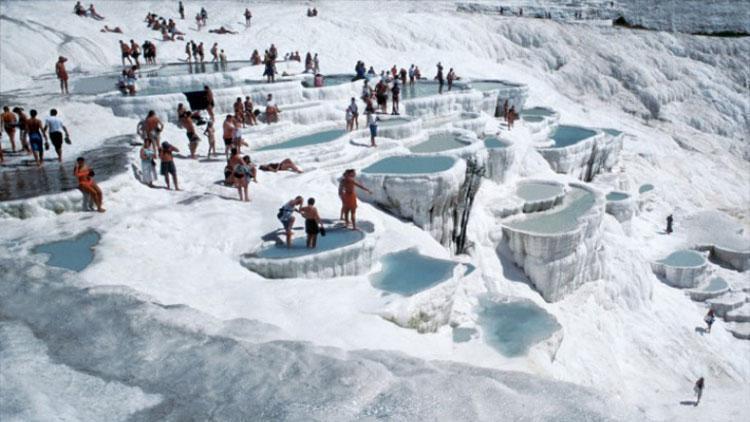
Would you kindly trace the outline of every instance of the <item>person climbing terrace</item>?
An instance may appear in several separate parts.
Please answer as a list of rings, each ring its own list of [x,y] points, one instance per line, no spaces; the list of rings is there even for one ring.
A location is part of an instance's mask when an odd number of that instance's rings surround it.
[[[16,151],[15,135],[17,124],[17,119],[15,113],[11,112],[9,106],[4,106],[2,115],[0,115],[0,119],[2,122],[2,127],[8,136],[11,146],[11,150],[14,154]]]
[[[211,89],[208,85],[204,85],[204,100],[206,105],[206,109],[208,113],[211,120],[215,120],[214,110],[215,104],[214,97],[213,93]]]
[[[235,124],[233,115],[229,114],[226,117],[222,127],[223,131],[222,137],[224,142],[225,152],[226,159],[230,159],[230,154],[234,138]]]
[[[251,126],[257,125],[257,120],[256,118],[254,105],[251,96],[246,96],[243,104],[245,113],[244,119],[247,124]]]
[[[79,187],[84,196],[89,195],[96,207],[96,210],[101,213],[107,211],[102,207],[103,201],[103,195],[102,191],[94,179],[95,174],[94,170],[87,165],[83,157],[78,157],[75,165],[73,171],[74,176],[78,179]]]
[[[189,143],[190,159],[196,159],[196,152],[200,139],[196,132],[195,126],[192,117],[192,113],[189,111],[184,111],[180,117],[180,123],[182,127],[186,130],[186,136]]]
[[[173,157],[173,153],[179,152],[179,150],[167,142],[163,142],[159,150],[159,156],[161,161],[160,172],[165,178],[167,190],[171,189],[169,176],[171,173],[174,183],[175,191],[179,191],[177,175]]]
[[[666,232],[667,234],[671,234],[673,231],[673,216],[671,213],[668,217],[667,215],[666,222],[667,226],[666,227]]]
[[[447,81],[448,91],[451,91],[453,84],[454,81],[458,79],[457,75],[456,74],[453,69],[454,68],[450,68],[446,78]]]
[[[26,132],[28,135],[29,141],[37,167],[41,167],[43,164],[44,152],[46,140],[46,135],[41,128],[43,128],[42,123],[37,117],[37,111],[33,109],[30,112],[30,118],[27,119],[25,123],[26,127]]]
[[[707,327],[706,333],[710,333],[711,332],[711,328],[713,324],[715,321],[715,313],[713,309],[709,309],[707,313],[704,318],[704,322],[706,323]]]
[[[281,162],[264,164],[259,166],[259,170],[266,171],[275,173],[281,171],[291,171],[297,173],[303,173],[303,170],[298,167],[290,158],[284,158]]]
[[[63,56],[59,56],[57,61],[55,65],[55,71],[56,75],[60,82],[60,88],[62,94],[69,94],[68,83],[68,74],[65,67],[65,63],[67,60],[67,58]]]
[[[701,399],[704,390],[705,384],[705,382],[704,377],[700,377],[696,382],[694,386],[694,391],[696,395],[696,399],[693,405],[697,407]]]
[[[121,39],[119,42],[120,43],[121,53],[122,64],[123,68],[125,65],[125,61],[126,59],[131,66],[133,63],[130,57],[130,48],[128,44],[123,42]]]
[[[266,104],[266,123],[268,124],[275,123],[279,121],[279,115],[281,111],[280,110],[273,99],[272,94],[269,93],[267,97]]]
[[[315,198],[308,198],[306,206],[300,208],[300,213],[305,219],[305,231],[307,235],[306,243],[306,247],[310,249],[316,248],[318,234],[325,234],[325,230],[322,225],[322,222],[317,209],[315,206]]]
[[[89,16],[97,20],[103,20],[106,18],[105,17],[97,13],[93,4],[90,4],[88,11]]]
[[[136,66],[131,66],[128,70],[124,71],[125,73],[125,82],[127,94],[133,96],[136,92],[136,83],[137,79],[136,72]]]
[[[136,68],[140,68],[140,63],[139,58],[141,54],[141,48],[132,38],[130,41],[130,53],[131,57],[135,60],[135,64]]]
[[[251,25],[252,13],[251,12],[247,7],[244,12],[245,24],[246,27],[250,29]]]
[[[238,32],[237,31],[233,31],[224,27],[225,26],[221,26],[217,29],[211,29],[208,31],[209,33],[222,34],[238,34]]]
[[[439,94],[442,94],[443,87],[444,83],[443,68],[442,64],[438,61],[437,68],[437,73],[434,79],[438,81],[439,90]]]
[[[373,194],[370,190],[355,180],[356,172],[354,169],[347,169],[345,173],[340,185],[340,195],[342,202],[342,211],[344,215],[345,225],[348,226],[351,219],[352,230],[356,230],[356,219],[357,199],[356,188],[364,190],[370,194]]]
[[[399,115],[399,104],[400,90],[401,90],[399,81],[397,78],[393,83],[393,87],[391,88],[392,104],[392,115]]]
[[[304,203],[304,199],[302,196],[298,196],[293,199],[285,203],[279,210],[277,214],[277,218],[282,224],[285,234],[287,248],[291,248],[292,244],[293,228],[295,220],[294,212],[299,212],[299,207]]]
[[[51,109],[50,114],[45,120],[45,124],[43,129],[46,138],[48,134],[59,160],[57,161],[62,162],[62,146],[63,142],[69,144],[71,143],[68,130],[59,117],[56,109]]]
[[[155,146],[158,146],[160,139],[160,135],[163,129],[163,124],[159,118],[156,114],[154,110],[150,110],[148,113],[144,123],[144,130],[148,139],[149,139],[153,142]]]

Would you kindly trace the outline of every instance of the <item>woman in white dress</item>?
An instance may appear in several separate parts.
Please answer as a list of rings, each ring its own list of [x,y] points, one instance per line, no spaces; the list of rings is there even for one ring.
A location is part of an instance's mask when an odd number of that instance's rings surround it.
[[[155,157],[155,152],[152,147],[150,139],[146,139],[140,151],[140,153],[142,172],[141,181],[151,187],[153,187],[153,183],[157,178],[156,168],[154,159]]]

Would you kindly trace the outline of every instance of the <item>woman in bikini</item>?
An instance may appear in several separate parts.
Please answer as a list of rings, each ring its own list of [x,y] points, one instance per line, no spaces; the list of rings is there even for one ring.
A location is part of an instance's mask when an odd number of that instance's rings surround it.
[[[79,189],[82,191],[84,195],[90,195],[95,205],[98,212],[105,212],[106,210],[102,207],[103,195],[101,190],[94,180],[94,171],[85,163],[85,159],[82,157],[78,157],[73,172],[79,183]]]

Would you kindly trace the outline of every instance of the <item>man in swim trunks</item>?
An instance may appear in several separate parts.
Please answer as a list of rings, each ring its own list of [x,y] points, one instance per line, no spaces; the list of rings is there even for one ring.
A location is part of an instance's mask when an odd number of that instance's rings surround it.
[[[246,96],[244,104],[245,116],[245,122],[250,125],[257,125],[257,121],[254,112],[254,105],[252,100],[250,96]]]
[[[182,112],[180,119],[180,123],[182,127],[186,129],[186,135],[189,142],[190,157],[193,159],[197,158],[195,153],[200,139],[196,132],[194,123],[192,117],[192,113],[188,110]]]
[[[17,114],[17,126],[19,129],[19,137],[23,150],[26,151],[30,156],[32,153],[31,149],[28,143],[28,133],[26,127],[26,123],[28,118],[24,111],[22,107],[14,107],[13,112]]]
[[[12,112],[10,110],[8,106],[4,106],[2,115],[0,117],[2,121],[3,128],[8,135],[11,144],[12,152],[16,153],[15,135],[17,120],[16,115]]]
[[[234,110],[235,122],[239,124],[243,127],[245,127],[245,118],[244,120],[245,112],[244,105],[242,101],[241,97],[237,97],[237,98],[234,104]]]
[[[268,94],[266,102],[266,123],[269,124],[273,123],[278,122],[279,118],[278,115],[280,111],[278,107],[275,103],[273,99],[272,94]]]
[[[350,169],[345,172],[344,178],[341,183],[341,188],[342,210],[344,215],[345,225],[349,226],[349,220],[351,217],[352,229],[356,231],[356,214],[357,202],[356,187],[364,190],[370,194],[373,194],[370,190],[356,181],[356,173],[354,169]]]
[[[234,115],[228,114],[223,124],[223,137],[225,148],[225,153],[228,160],[234,138],[235,124],[233,116]]]
[[[215,102],[214,101],[214,97],[213,93],[211,89],[208,85],[204,85],[204,92],[206,104],[206,108],[211,120],[215,120],[214,111]],[[203,60],[201,57],[201,62]]]
[[[42,131],[43,126],[41,121],[37,117],[37,111],[32,109],[30,112],[30,118],[26,120],[26,132],[28,133],[30,145],[34,156],[35,161],[38,167],[43,166],[44,145],[43,140],[46,141],[46,134]]]
[[[321,227],[322,223],[317,209],[315,206],[315,198],[309,198],[306,206],[300,208],[300,213],[305,219],[305,231],[307,235],[307,239],[306,244],[307,248],[316,248],[317,244],[317,237],[320,232],[321,234]]]
[[[302,196],[297,196],[297,197],[289,201],[283,206],[279,210],[277,217],[282,224],[285,232],[287,248],[291,248],[292,238],[293,234],[292,232],[295,219],[294,212],[299,212],[299,207],[303,204],[304,200]]]
[[[58,113],[56,109],[50,109],[50,116],[45,119],[44,132],[49,134],[49,138],[51,141],[58,156],[58,161],[62,163],[62,147],[63,141],[69,142],[69,134],[67,129],[60,118],[56,116]]]
[[[122,65],[124,68],[125,64],[125,63],[126,58],[131,66],[133,63],[130,57],[130,53],[131,53],[129,45],[120,40],[121,53],[122,59]]]
[[[62,94],[69,94],[68,85],[68,75],[64,63],[68,59],[60,55],[56,63],[55,68],[57,78],[60,80],[60,88]]]
[[[163,124],[159,118],[153,110],[150,110],[145,121],[144,126],[145,131],[147,136],[154,144],[158,145],[160,138],[160,134],[163,129]]]
[[[170,184],[169,175],[171,174],[174,181],[175,190],[179,192],[178,182],[176,172],[176,167],[174,163],[173,156],[173,152],[179,152],[179,150],[167,142],[163,142],[159,151],[159,156],[161,161],[160,172],[165,178],[167,189],[170,190]]]
[[[439,62],[437,65],[437,73],[435,77],[435,80],[437,80],[439,85],[439,94],[442,94],[443,87],[444,83],[443,68],[442,64]]]
[[[130,53],[131,55],[134,59],[136,63],[136,65],[135,63],[136,68],[140,68],[140,65],[139,58],[141,54],[141,48],[132,38],[130,41]]]

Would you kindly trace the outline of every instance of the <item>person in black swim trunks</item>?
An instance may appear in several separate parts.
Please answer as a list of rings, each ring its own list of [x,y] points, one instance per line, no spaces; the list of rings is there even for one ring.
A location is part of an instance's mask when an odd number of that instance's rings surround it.
[[[287,158],[278,163],[271,163],[258,166],[263,171],[276,172],[289,170],[297,173],[301,173],[303,172],[291,159]]]
[[[48,134],[51,141],[58,156],[58,161],[62,163],[62,147],[63,141],[70,143],[69,134],[67,129],[60,118],[56,116],[58,113],[56,109],[50,109],[50,116],[45,119],[45,124],[43,130],[45,134]]]
[[[43,163],[44,147],[43,140],[46,141],[46,135],[43,131],[42,122],[37,117],[37,111],[33,109],[30,112],[30,118],[26,120],[25,124],[26,126],[26,130],[35,161],[38,167],[42,167]]]
[[[306,206],[300,208],[299,212],[305,219],[305,230],[307,235],[306,248],[316,248],[317,244],[317,237],[321,232],[321,220],[317,208],[314,206],[315,202],[315,198],[308,198]]]

